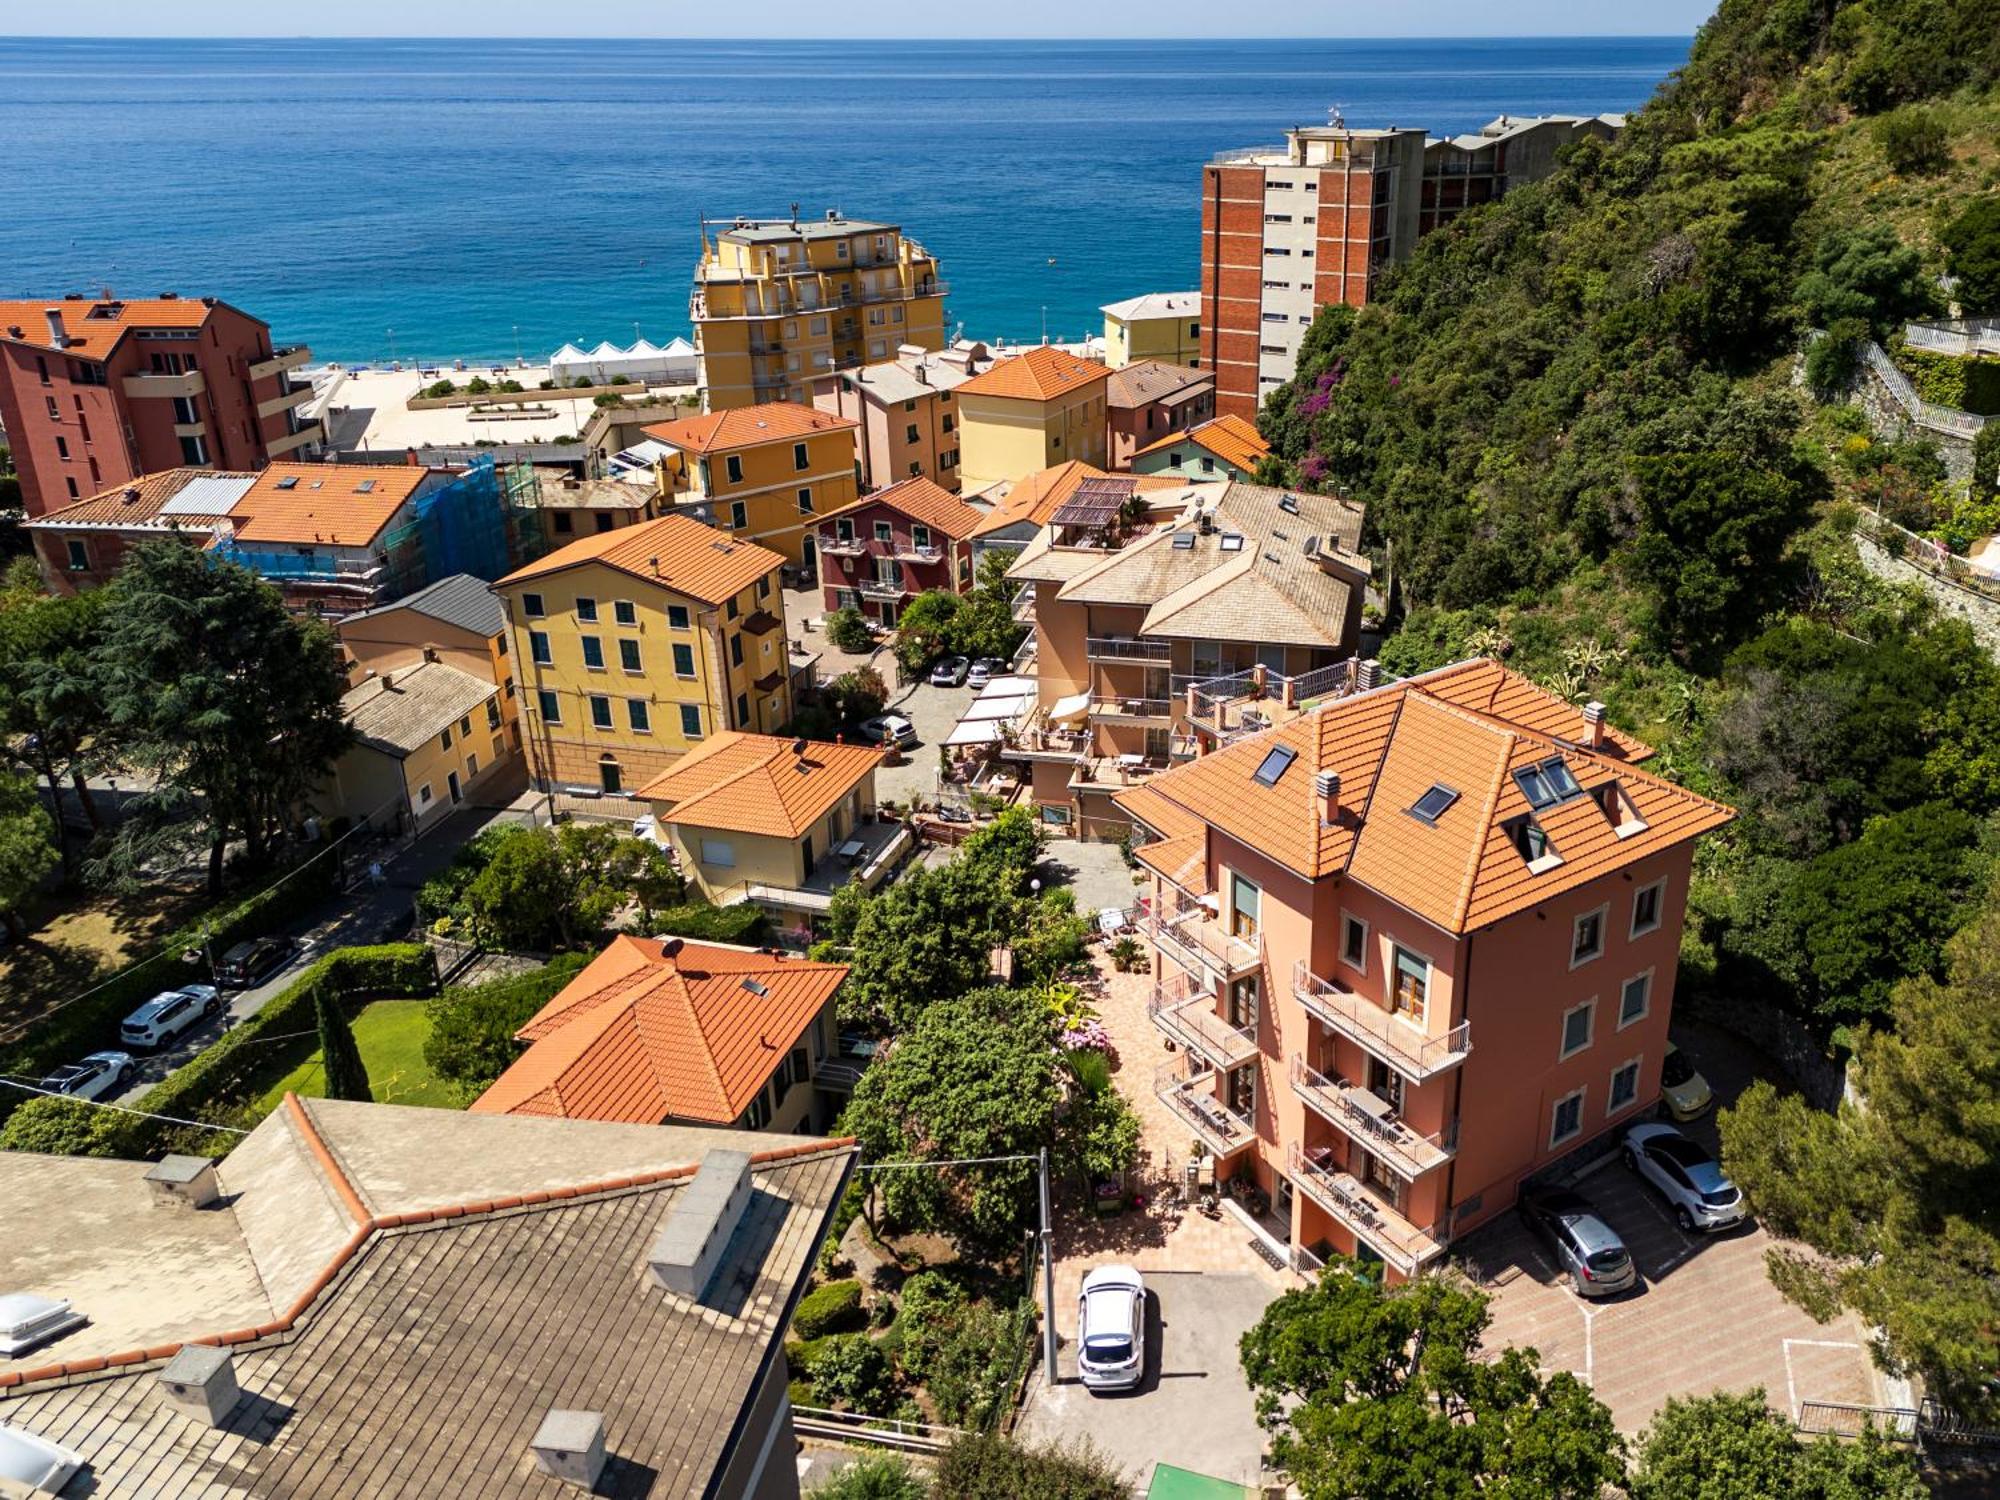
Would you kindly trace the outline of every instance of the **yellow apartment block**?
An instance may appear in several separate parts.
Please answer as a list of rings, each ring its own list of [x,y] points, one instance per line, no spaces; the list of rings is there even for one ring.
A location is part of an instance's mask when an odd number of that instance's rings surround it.
[[[529,771],[537,786],[629,795],[717,732],[738,728],[769,733],[790,720],[789,648],[778,579],[782,559],[769,549],[731,538],[687,516],[673,515],[579,540],[505,577],[495,585],[507,611],[521,687]]]
[[[1107,460],[1107,366],[1044,345],[998,363],[957,388],[961,437],[961,491],[970,497],[1002,481],[1009,481],[1074,460],[1102,468]]]
[[[377,828],[409,828],[420,835],[451,814],[465,797],[511,760],[515,751],[504,726],[499,691],[493,682],[438,660],[419,660],[408,668],[376,670],[343,695],[343,709],[357,740],[336,764],[327,793],[346,817],[371,820]]]
[[[1192,292],[1148,294],[1101,307],[1104,319],[1105,362],[1111,370],[1151,359],[1200,369],[1200,293]]]
[[[679,506],[706,506],[708,521],[736,537],[767,547],[810,576],[816,576],[816,540],[819,517],[851,504],[859,495],[857,439],[858,421],[793,403],[768,403],[648,426],[644,432],[671,451],[660,465],[660,489]]]
[[[773,401],[810,402],[814,381],[839,369],[891,359],[901,344],[937,350],[945,346],[945,287],[936,260],[895,225],[848,219],[831,210],[822,218],[704,220],[703,247],[690,304],[706,410],[719,411]]]

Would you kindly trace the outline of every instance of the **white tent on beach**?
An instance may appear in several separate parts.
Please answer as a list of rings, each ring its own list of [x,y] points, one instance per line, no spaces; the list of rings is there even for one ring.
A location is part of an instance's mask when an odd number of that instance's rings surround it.
[[[568,342],[550,357],[551,377],[561,384],[572,384],[579,376],[601,384],[635,379],[658,385],[689,385],[698,380],[698,359],[693,345],[686,339],[677,337],[663,347],[643,339],[626,349],[604,341],[588,352]]]

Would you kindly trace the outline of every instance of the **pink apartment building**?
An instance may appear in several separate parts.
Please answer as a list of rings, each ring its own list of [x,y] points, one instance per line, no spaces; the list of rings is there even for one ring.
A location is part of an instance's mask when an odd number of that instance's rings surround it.
[[[1274,729],[1247,735],[1115,797],[1154,836],[1138,856],[1156,876],[1145,928],[1154,946],[1152,1016],[1166,1043],[1154,1085],[1218,1178],[1247,1177],[1269,1196],[1275,1232],[1288,1235],[1296,1264],[1335,1251],[1376,1261],[1407,1277],[1439,1258],[1453,1238],[1512,1205],[1522,1181],[1640,1117],[1658,1101],[1693,845],[1734,813],[1640,769],[1650,749],[1606,725],[1601,704],[1576,707],[1488,660],[1473,660],[1385,686],[1361,663],[1350,691]]]

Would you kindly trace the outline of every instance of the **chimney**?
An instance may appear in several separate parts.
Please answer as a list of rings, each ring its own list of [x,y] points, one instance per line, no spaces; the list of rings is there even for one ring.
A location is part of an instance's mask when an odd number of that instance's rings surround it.
[[[707,1290],[725,1250],[746,1209],[752,1191],[751,1156],[745,1151],[710,1149],[692,1182],[679,1191],[647,1258],[654,1282],[665,1290],[698,1301]]]
[[[46,308],[45,312],[50,342],[55,349],[67,348],[68,338],[64,330],[62,311],[60,308]]]
[[[233,1355],[226,1349],[201,1344],[184,1344],[155,1378],[163,1400],[183,1415],[210,1428],[221,1426],[240,1399],[240,1388],[233,1367]]]
[[[214,1162],[206,1157],[187,1155],[167,1155],[144,1175],[156,1207],[203,1209],[217,1201],[219,1194]]]
[[[1605,742],[1605,729],[1604,722],[1606,707],[1601,701],[1591,700],[1584,705],[1582,712],[1584,727],[1583,744],[1593,750],[1601,749]]]
[[[605,1465],[604,1420],[601,1412],[552,1409],[545,1416],[531,1441],[531,1448],[536,1465],[541,1472],[586,1490],[593,1490]]]
[[[381,673],[380,678],[381,687],[384,692],[394,691],[394,675],[392,671],[385,670]]]
[[[1379,685],[1380,667],[1379,659],[1369,658],[1361,662],[1358,670],[1357,690],[1364,692],[1372,690]]]
[[[1321,825],[1329,826],[1339,821],[1341,779],[1337,771],[1326,769],[1318,772],[1315,777],[1314,788],[1319,805]]]

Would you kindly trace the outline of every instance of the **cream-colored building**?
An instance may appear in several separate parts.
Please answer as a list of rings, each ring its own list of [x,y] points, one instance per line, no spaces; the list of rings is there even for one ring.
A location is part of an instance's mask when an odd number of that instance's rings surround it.
[[[1140,361],[1151,359],[1200,369],[1200,295],[1198,291],[1174,293],[1153,293],[1102,306],[1106,365],[1115,370]]]
[[[1051,346],[1039,346],[1002,361],[957,388],[961,440],[960,491],[971,497],[995,485],[1074,460],[1105,468],[1108,449],[1107,366]]]
[[[420,835],[445,818],[519,753],[503,716],[500,689],[490,681],[440,661],[422,660],[406,668],[375,671],[343,696],[343,709],[358,739],[336,764],[330,790],[342,814],[357,821],[366,817],[378,828],[409,826]]]

